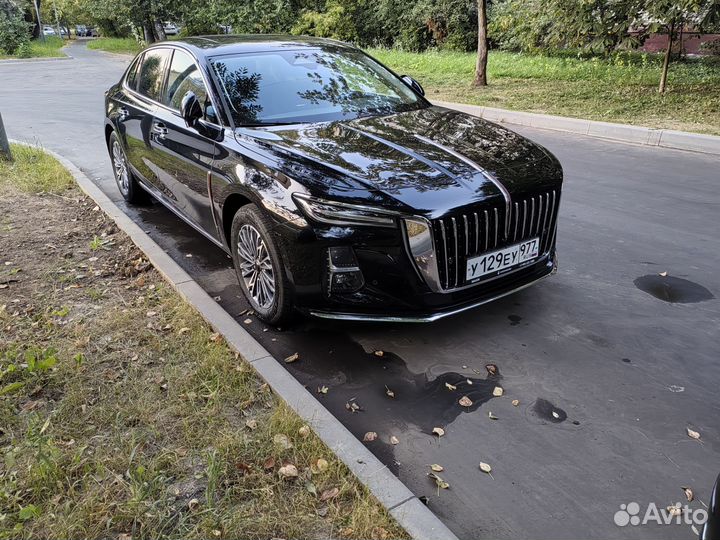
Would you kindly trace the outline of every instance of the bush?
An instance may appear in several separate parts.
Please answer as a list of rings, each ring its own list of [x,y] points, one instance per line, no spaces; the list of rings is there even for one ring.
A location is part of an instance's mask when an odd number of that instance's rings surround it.
[[[0,53],[11,55],[15,54],[19,48],[26,46],[29,42],[30,38],[29,30],[29,26],[20,15],[9,15],[0,10]]]
[[[701,51],[705,51],[714,56],[720,56],[720,38],[714,40],[702,43],[700,47]]]

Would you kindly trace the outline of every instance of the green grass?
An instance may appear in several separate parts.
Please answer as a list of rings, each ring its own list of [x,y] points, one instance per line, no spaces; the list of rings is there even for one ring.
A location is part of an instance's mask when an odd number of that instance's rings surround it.
[[[0,186],[12,186],[24,192],[31,193],[47,192],[52,193],[61,193],[74,185],[74,180],[70,173],[55,159],[40,149],[21,145],[11,144],[12,161],[7,161],[0,159]]]
[[[211,328],[163,280],[129,239],[76,188],[59,181],[56,163],[22,147],[14,147],[15,163],[0,163],[3,195],[0,201],[0,453],[0,538],[211,538],[407,538],[405,534],[366,489],[303,422]],[[289,463],[296,468],[297,476],[282,475]],[[56,186],[52,189],[28,189],[28,185]]]
[[[132,38],[98,38],[88,42],[88,49],[99,50],[119,54],[129,54],[134,55],[143,49],[144,45]]]
[[[471,53],[439,52],[412,53],[395,50],[372,49],[368,51],[398,73],[411,75],[424,85],[429,100],[442,100],[589,119],[699,132],[720,135],[720,61],[714,57],[671,64],[668,90],[664,96],[657,92],[661,60],[656,54],[619,53],[607,59],[593,58],[579,58],[568,54],[556,56],[542,56],[496,51],[489,54],[489,87],[480,89],[472,87],[476,56]]]
[[[58,36],[47,36],[44,41],[40,40],[32,40],[25,46],[20,49],[13,55],[4,55],[0,54],[0,59],[19,58],[32,58],[55,57],[62,57],[66,56],[60,49],[67,43]]]

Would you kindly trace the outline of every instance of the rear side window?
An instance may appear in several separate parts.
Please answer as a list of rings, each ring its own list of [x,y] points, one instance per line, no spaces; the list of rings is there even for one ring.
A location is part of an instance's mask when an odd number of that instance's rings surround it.
[[[167,64],[172,51],[169,49],[153,49],[146,52],[143,58],[139,72],[137,92],[155,101],[160,101]]]
[[[174,109],[179,110],[181,105],[182,99],[188,91],[192,91],[197,97],[200,103],[205,105],[207,98],[207,91],[201,75],[193,59],[188,53],[175,49],[168,75],[167,88],[162,103]]]
[[[135,61],[129,69],[126,78],[126,84],[131,90],[136,90],[137,86],[137,78],[139,67],[142,62],[142,54]]]

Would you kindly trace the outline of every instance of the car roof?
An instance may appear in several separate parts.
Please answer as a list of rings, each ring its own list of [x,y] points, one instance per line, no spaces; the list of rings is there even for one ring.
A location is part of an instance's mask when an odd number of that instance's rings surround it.
[[[306,48],[311,49],[322,49],[353,48],[352,46],[339,41],[328,39],[305,36],[256,34],[247,34],[239,35],[224,34],[189,37],[184,39],[157,43],[150,48],[166,45],[179,45],[190,50],[199,58],[220,55],[256,52],[264,52],[281,49],[285,50]]]

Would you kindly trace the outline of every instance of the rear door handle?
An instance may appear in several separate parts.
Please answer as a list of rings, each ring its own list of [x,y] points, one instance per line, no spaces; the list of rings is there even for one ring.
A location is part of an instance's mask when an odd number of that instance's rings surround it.
[[[161,140],[165,138],[168,133],[167,127],[161,122],[153,122],[152,127],[152,132],[155,134],[156,138]]]

